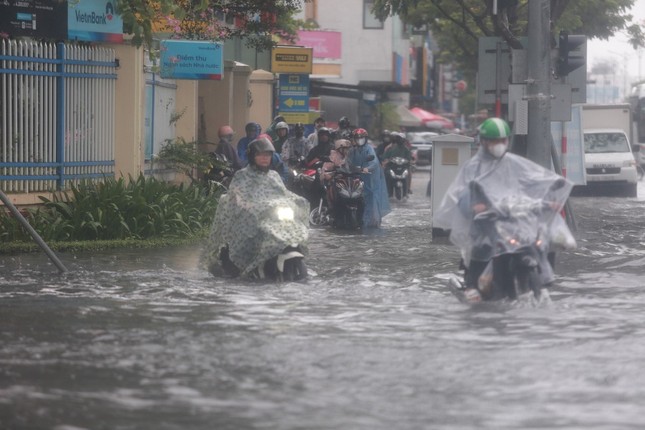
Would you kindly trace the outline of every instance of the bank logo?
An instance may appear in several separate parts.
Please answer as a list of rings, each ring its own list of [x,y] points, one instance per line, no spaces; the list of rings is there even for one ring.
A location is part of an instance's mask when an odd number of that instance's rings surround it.
[[[114,13],[114,8],[111,2],[108,2],[106,5],[106,17],[108,21],[111,21],[113,19]]]

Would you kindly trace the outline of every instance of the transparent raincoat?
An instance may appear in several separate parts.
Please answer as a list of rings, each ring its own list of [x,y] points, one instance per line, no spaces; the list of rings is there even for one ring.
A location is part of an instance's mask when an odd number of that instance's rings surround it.
[[[466,265],[470,264],[470,260],[486,261],[505,252],[514,252],[511,246],[495,243],[498,232],[481,230],[487,223],[475,222],[475,215],[472,209],[474,202],[483,203],[488,207],[487,212],[500,219],[513,217],[512,221],[505,222],[519,237],[535,235],[537,230],[552,250],[556,247],[567,248],[575,247],[575,241],[560,211],[571,191],[573,184],[559,175],[523,157],[509,153],[498,159],[489,154],[482,145],[477,154],[462,167],[443,198],[440,207],[433,213],[433,227],[450,230],[450,240],[460,248],[462,256]],[[486,202],[476,201],[483,198]],[[483,213],[479,218],[487,216]]]
[[[228,247],[230,261],[241,271],[240,276],[247,276],[266,261],[278,255],[289,246],[298,246],[303,253],[307,253],[308,225],[308,214],[309,204],[306,199],[295,194],[286,189],[282,180],[275,171],[262,172],[254,167],[250,166],[237,172],[230,185],[228,192],[220,198],[205,252],[208,266],[221,265],[220,256],[222,249]],[[283,216],[286,211],[290,216]]]

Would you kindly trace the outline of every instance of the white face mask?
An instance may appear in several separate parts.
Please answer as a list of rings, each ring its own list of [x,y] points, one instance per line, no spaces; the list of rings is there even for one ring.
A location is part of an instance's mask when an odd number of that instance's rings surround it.
[[[357,138],[356,141],[357,145],[362,146],[366,143],[367,139],[365,138]]]
[[[494,145],[488,149],[490,154],[494,156],[496,158],[500,158],[504,155],[508,148],[508,144],[500,143]]]

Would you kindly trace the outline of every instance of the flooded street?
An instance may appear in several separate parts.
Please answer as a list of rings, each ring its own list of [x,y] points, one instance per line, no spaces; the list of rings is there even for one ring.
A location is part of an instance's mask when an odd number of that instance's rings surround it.
[[[384,429],[641,429],[645,427],[645,324],[643,278],[645,263],[645,183],[639,183],[639,198],[579,197],[571,199],[577,222],[578,249],[558,255],[556,284],[551,290],[552,306],[538,309],[498,305],[472,309],[458,302],[448,289],[446,280],[457,271],[458,251],[444,239],[432,240],[430,199],[425,197],[428,171],[416,171],[413,194],[407,202],[394,204],[380,231],[365,234],[313,229],[310,236],[309,283],[264,284],[216,279],[199,266],[200,245],[178,249],[113,251],[90,254],[58,254],[71,272],[60,276],[44,255],[0,256],[0,429],[156,429]]]

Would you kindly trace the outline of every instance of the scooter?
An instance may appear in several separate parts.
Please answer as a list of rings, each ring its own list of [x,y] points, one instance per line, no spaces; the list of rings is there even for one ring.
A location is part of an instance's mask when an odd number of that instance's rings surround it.
[[[550,199],[515,195],[508,195],[494,205],[490,204],[489,209],[475,216],[473,227],[485,233],[473,252],[481,252],[493,255],[478,279],[476,288],[466,288],[464,284],[454,278],[450,280],[449,285],[451,289],[463,302],[472,304],[484,301],[512,300],[527,297],[539,303],[549,299],[548,285],[552,282],[554,254],[549,250],[552,240],[550,226],[552,220],[560,215],[556,213],[559,208]],[[486,199],[485,192],[473,181],[470,192],[477,198]],[[561,186],[556,183],[554,187]]]
[[[305,263],[307,227],[294,217],[294,208],[287,205],[275,205],[266,208],[259,217],[260,221],[257,230],[257,239],[251,247],[254,254],[251,267],[256,267],[244,275],[252,279],[279,281],[304,281],[307,277],[307,268]],[[221,248],[219,255],[219,261],[210,261],[208,269],[215,276],[237,277],[242,274],[240,269],[232,262],[229,247]],[[290,243],[294,241],[301,243]]]
[[[310,209],[316,208],[322,196],[322,188],[320,184],[320,171],[323,161],[316,158],[307,163],[302,156],[298,161],[294,163],[289,163],[293,166],[290,170],[291,176],[289,183],[289,189],[295,193],[304,197],[310,202]]]
[[[331,200],[328,206],[332,208],[329,215],[330,220],[330,224],[337,228],[344,229],[357,229],[362,227],[364,207],[364,184],[361,178],[361,173],[360,169],[350,170],[344,167],[335,170],[329,186],[331,189],[329,194]]]
[[[395,157],[390,159],[386,165],[386,170],[385,175],[387,179],[388,191],[389,196],[395,196],[398,201],[408,196],[408,178],[410,174],[410,162],[408,159],[401,157]]]
[[[210,182],[214,182],[221,188],[225,190],[228,188],[235,172],[226,156],[222,154],[211,153],[212,163],[212,167],[206,174],[204,179]]]

